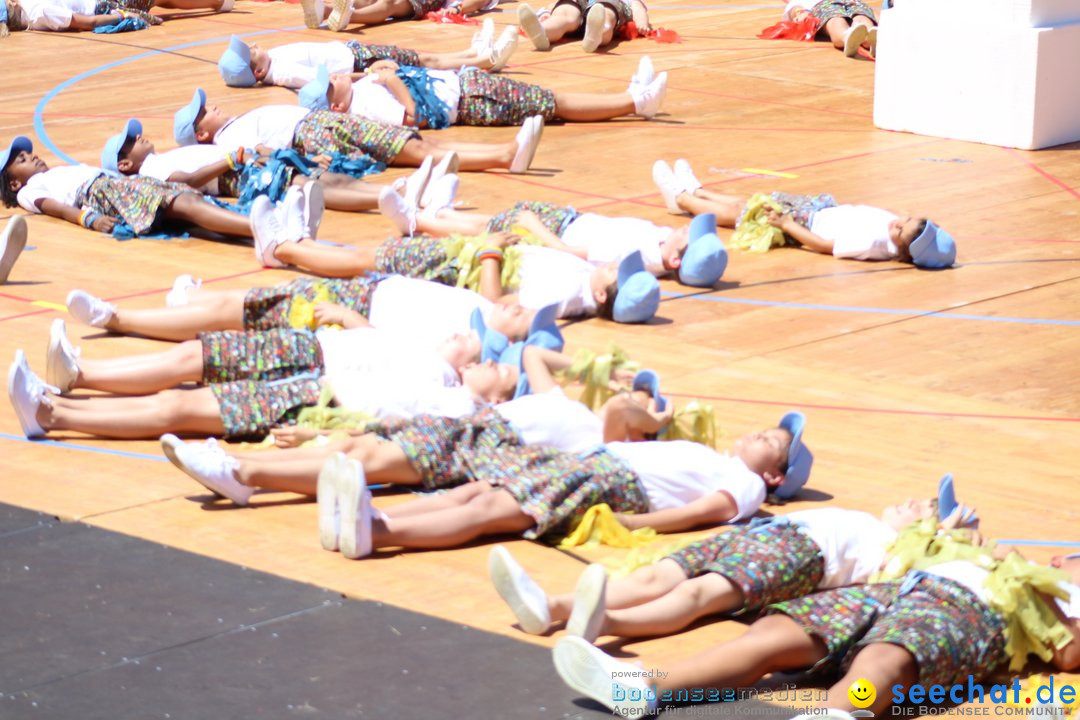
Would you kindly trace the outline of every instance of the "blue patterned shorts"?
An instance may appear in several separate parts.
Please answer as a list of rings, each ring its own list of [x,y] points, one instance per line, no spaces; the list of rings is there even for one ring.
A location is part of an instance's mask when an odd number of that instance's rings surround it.
[[[561,237],[566,228],[579,214],[574,208],[546,202],[532,201],[519,201],[509,210],[494,215],[488,222],[486,229],[488,233],[509,232],[517,221],[518,214],[527,210],[536,214],[545,227],[555,235]]]

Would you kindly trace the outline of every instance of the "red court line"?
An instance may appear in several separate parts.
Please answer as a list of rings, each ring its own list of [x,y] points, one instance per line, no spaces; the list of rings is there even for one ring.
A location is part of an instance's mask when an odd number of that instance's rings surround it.
[[[96,114],[50,112],[47,114],[50,116],[74,118],[107,118],[109,119],[122,118],[126,119],[132,116],[129,114]],[[34,116],[34,111],[21,112],[5,111],[0,111],[0,116]],[[142,115],[147,119],[171,119],[172,116]]]
[[[1034,171],[1073,196],[1080,199],[1080,191],[1079,191],[1045,170],[1035,163],[1022,156],[1015,150],[1011,148],[1003,148],[1006,153],[1026,164]]]
[[[0,297],[19,301],[28,302],[33,302],[33,300],[31,299],[19,296],[7,294],[8,293],[0,293]]]
[[[794,406],[825,410],[911,416],[927,416],[951,418],[964,418],[998,420],[1045,421],[1046,422],[1080,422],[1080,417],[1025,416],[1019,415],[1003,415],[938,411],[907,410],[888,408],[874,408],[808,403],[793,403],[789,401],[770,401],[745,398],[682,393],[669,393],[671,396],[748,404],[790,407]]]

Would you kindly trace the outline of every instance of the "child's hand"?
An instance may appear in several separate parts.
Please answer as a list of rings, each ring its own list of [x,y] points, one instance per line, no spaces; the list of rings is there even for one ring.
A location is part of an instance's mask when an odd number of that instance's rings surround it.
[[[317,303],[313,312],[315,320],[320,326],[327,325],[345,325],[346,308],[338,304],[326,302]]]
[[[669,401],[664,411],[656,411],[655,399],[650,399],[648,410],[649,414],[660,423],[661,427],[665,427],[670,424],[673,420],[675,412],[674,403]]]
[[[396,73],[400,66],[394,61],[387,59],[382,59],[373,63],[368,67],[368,71],[372,73],[379,73],[380,71],[387,70]]]
[[[790,215],[782,214],[774,209],[772,208],[765,208],[765,218],[768,223],[773,226],[782,229],[785,224],[791,219]]]
[[[517,244],[521,238],[517,235],[510,232],[500,232],[488,236],[487,240],[487,244],[494,248],[505,249],[510,246]]]
[[[619,392],[624,390],[628,390],[632,387],[634,378],[636,376],[636,372],[623,368],[613,368],[609,382],[609,387],[614,391]]]
[[[329,167],[332,159],[329,155],[321,154],[310,157],[310,159],[317,163],[319,167],[326,171]]]
[[[316,431],[311,429],[288,426],[289,427],[272,428],[271,432],[274,438],[275,446],[283,449],[299,447],[305,442],[315,439],[318,435]]]
[[[92,223],[91,227],[96,231],[104,233],[107,233],[111,232],[116,224],[117,220],[114,218],[103,215],[99,215]]]
[[[149,25],[154,26],[161,25],[165,20],[160,16],[155,15],[147,13],[146,19]]]

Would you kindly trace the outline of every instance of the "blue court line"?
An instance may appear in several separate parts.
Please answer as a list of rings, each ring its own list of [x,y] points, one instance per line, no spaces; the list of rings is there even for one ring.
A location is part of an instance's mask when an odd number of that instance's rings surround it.
[[[1011,539],[1001,539],[996,541],[1000,545],[1006,544],[1028,546],[1063,547],[1080,547],[1080,541],[1071,541],[1063,542],[1035,540]]]
[[[94,453],[130,458],[165,462],[169,461],[162,455],[151,455],[120,450],[111,449],[45,439],[30,440],[23,436],[4,433],[0,433],[0,439],[14,440],[39,445],[45,445]]]
[[[663,296],[675,299],[689,298],[699,300],[736,304],[790,308],[836,312],[898,315],[1009,323],[1060,326],[1080,326],[1080,320],[1060,320],[1041,318],[1031,318],[1000,316],[990,316],[914,309],[892,308],[862,307],[776,301],[723,297],[712,295],[663,292]]]
[[[35,108],[33,118],[34,131],[43,146],[69,164],[79,164],[79,162],[59,149],[52,141],[44,127],[43,116],[46,106],[60,93],[81,81],[104,71],[132,62],[163,53],[172,52],[194,47],[228,41],[226,37],[218,37],[159,49],[104,64],[75,76],[55,86],[44,95]],[[248,37],[302,29],[303,25],[289,28],[256,31],[237,35],[239,37]]]

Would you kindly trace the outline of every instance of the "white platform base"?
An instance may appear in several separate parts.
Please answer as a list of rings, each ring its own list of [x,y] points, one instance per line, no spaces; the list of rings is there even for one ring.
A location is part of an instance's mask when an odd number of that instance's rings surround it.
[[[884,11],[881,15],[875,80],[874,123],[880,128],[1024,149],[1038,149],[1080,140],[1080,22],[1033,28],[1034,21],[1080,15],[1080,0],[979,0],[980,13],[964,13],[965,0],[903,0],[901,6]]]

